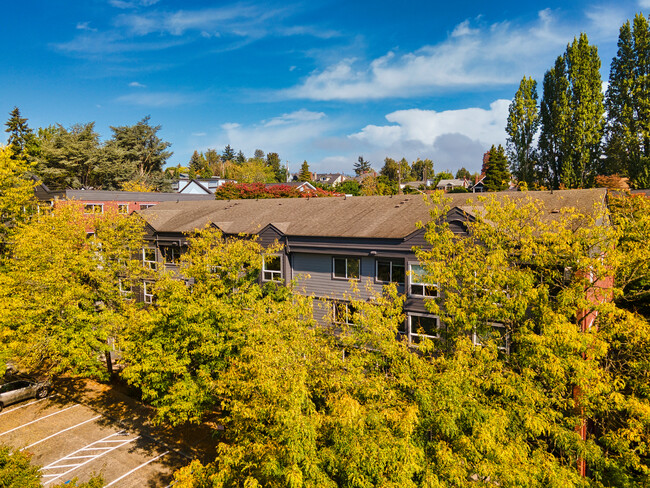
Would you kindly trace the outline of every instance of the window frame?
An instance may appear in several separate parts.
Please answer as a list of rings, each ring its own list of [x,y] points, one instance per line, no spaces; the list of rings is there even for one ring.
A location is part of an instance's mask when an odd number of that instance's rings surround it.
[[[158,265],[157,256],[157,251],[155,247],[151,248],[152,247],[143,247],[141,253],[143,267],[154,270],[157,270],[157,263]],[[154,255],[153,254],[154,260],[147,260],[146,255],[147,251],[153,251]]]
[[[409,344],[413,345],[417,345],[417,341],[413,341],[413,337],[420,338],[426,338],[432,340],[438,340],[442,339],[442,330],[440,318],[438,315],[414,312],[407,315],[407,328],[406,333],[408,337]],[[420,317],[431,318],[436,321],[436,335],[422,334],[417,333],[417,328],[414,332],[412,329],[412,317]]]
[[[154,281],[148,280],[143,280],[143,289],[142,287],[143,302],[146,304],[153,304],[154,298],[154,294],[152,290],[151,289],[151,293],[148,293],[148,287],[154,285]]]
[[[405,286],[406,282],[406,268],[405,264],[403,260],[386,258],[375,258],[375,282],[377,283],[386,284],[395,283],[398,285]],[[379,278],[379,262],[388,263],[389,265],[389,281],[384,281]],[[401,267],[403,270],[403,274],[404,278],[403,281],[397,281],[393,279],[393,266]]]
[[[283,275],[283,255],[279,253],[274,253],[272,254],[267,254],[263,255],[262,266],[262,282],[281,282],[284,280]],[[279,270],[267,269],[266,264],[266,257],[271,257],[278,258],[279,266]],[[269,273],[269,277],[267,279],[267,273]]]
[[[156,205],[155,203],[153,204],[140,204],[140,210],[144,210],[152,207]]]
[[[123,215],[128,215],[129,211],[129,205],[127,202],[126,204],[122,203],[123,204],[118,204],[117,208],[118,212],[118,214]],[[122,210],[125,209],[125,211]]]
[[[437,283],[422,282],[414,281],[414,277],[417,276],[413,269],[416,266],[424,270],[424,267],[420,264],[408,263],[408,295],[413,297],[434,298],[438,298],[440,295],[438,285]],[[422,286],[422,293],[417,293],[413,292],[413,286]],[[427,288],[431,288],[435,290],[435,295],[430,295],[426,294]]]
[[[178,266],[180,263],[181,254],[181,250],[179,246],[167,245],[161,245],[159,246],[164,266],[165,265],[171,265]],[[176,258],[171,260],[167,260],[166,250],[172,250],[172,255],[177,254]],[[165,249],[165,251],[162,250]],[[174,256],[171,257],[174,258]]]
[[[103,214],[104,212],[104,204],[98,203],[85,203],[84,206],[84,212],[83,210],[84,215],[90,215]],[[89,207],[93,208],[91,209],[93,210],[89,211]],[[99,211],[96,210],[96,208],[99,208]]]
[[[339,280],[349,280],[360,281],[361,277],[361,261],[362,261],[360,257],[344,256],[346,257],[336,256],[332,256],[332,279]],[[345,277],[337,276],[336,271],[336,260],[345,260]],[[357,273],[357,277],[349,277],[350,272],[348,262],[351,260],[356,260],[358,264]]]
[[[502,336],[502,340],[505,340],[505,344],[501,343],[502,344],[497,343],[497,350],[505,353],[506,354],[510,354],[511,345],[510,332],[505,324],[501,322],[489,321],[485,324],[490,327],[491,330],[498,329],[503,329],[506,333]],[[479,346],[483,347],[485,344],[481,340],[475,328],[472,333],[472,344],[475,346]]]
[[[338,325],[343,325],[352,326],[356,325],[353,321],[354,312],[355,313],[359,312],[355,308],[349,301],[337,300],[332,300],[332,323]],[[344,309],[345,320],[338,320],[342,306]]]

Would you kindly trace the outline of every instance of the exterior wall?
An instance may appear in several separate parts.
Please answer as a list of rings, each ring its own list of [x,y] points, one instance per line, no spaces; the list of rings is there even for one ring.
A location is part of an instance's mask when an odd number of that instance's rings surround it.
[[[339,257],[360,258],[360,265],[359,280],[347,280],[334,277],[333,268],[333,261],[334,255],[328,254],[312,254],[296,252],[290,255],[292,277],[300,292],[318,297],[326,297],[338,299],[343,299],[350,296],[352,292],[351,285],[356,283],[360,298],[367,299],[371,296],[371,292],[380,293],[384,284],[375,280],[377,257],[353,255],[335,255]],[[404,286],[398,286],[398,291],[404,293]]]

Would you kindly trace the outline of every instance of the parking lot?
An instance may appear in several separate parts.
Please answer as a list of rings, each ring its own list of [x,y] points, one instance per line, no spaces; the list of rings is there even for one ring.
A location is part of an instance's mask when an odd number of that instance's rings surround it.
[[[42,484],[46,487],[62,483],[74,478],[85,482],[94,474],[103,474],[106,487],[124,488],[133,487],[168,487],[171,481],[173,471],[190,461],[178,451],[165,444],[150,434],[122,423],[96,409],[73,400],[65,395],[55,393],[42,400],[34,399],[8,406],[0,414],[0,443],[32,453],[32,463],[41,466]]]

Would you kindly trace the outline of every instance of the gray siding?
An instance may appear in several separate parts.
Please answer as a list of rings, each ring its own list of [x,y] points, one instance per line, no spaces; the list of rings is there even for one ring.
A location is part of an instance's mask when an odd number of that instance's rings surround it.
[[[343,298],[351,294],[351,284],[349,280],[335,279],[333,275],[333,256],[326,254],[292,253],[291,257],[293,278],[296,282],[298,290],[307,294],[319,297]],[[356,256],[352,255],[349,257],[359,257],[361,261],[360,280],[353,282],[357,284],[360,298],[365,299],[371,297],[368,288],[377,293],[381,292],[383,284],[375,281],[375,258],[367,256]],[[399,285],[398,290],[402,294],[405,288]]]

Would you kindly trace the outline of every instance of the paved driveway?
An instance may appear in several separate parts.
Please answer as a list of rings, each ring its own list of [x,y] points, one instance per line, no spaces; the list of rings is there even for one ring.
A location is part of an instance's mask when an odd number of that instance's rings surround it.
[[[7,407],[0,414],[0,442],[33,454],[32,462],[41,466],[42,482],[45,487],[65,482],[75,477],[86,482],[93,474],[102,473],[107,487],[124,488],[134,487],[165,487],[169,485],[173,471],[190,462],[187,458],[146,433],[110,418],[98,411],[61,395],[54,394],[46,399],[27,401]]]

